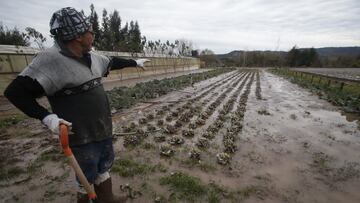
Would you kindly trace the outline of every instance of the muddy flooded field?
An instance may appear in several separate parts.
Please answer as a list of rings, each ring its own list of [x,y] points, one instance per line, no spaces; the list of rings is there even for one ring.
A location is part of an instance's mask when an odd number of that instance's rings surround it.
[[[337,108],[308,91],[278,76],[272,74],[263,69],[240,69],[195,84],[180,91],[172,92],[164,96],[138,104],[128,109],[113,114],[114,132],[114,142],[116,157],[111,173],[113,177],[116,193],[127,193],[131,199],[127,202],[139,203],[148,202],[332,202],[360,202],[360,123],[356,118],[349,119]],[[0,136],[0,199],[4,202],[75,202],[74,176],[61,152],[56,135],[51,135],[39,122],[19,116],[2,122]]]

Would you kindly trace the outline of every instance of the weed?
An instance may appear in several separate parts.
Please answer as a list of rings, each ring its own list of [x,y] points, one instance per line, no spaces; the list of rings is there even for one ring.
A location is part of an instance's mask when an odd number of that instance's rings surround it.
[[[334,169],[330,168],[330,163],[334,158],[322,152],[318,152],[313,154],[313,163],[309,165],[311,166],[319,173],[325,176],[331,176],[333,170]]]
[[[160,164],[158,164],[154,167],[160,172],[164,173],[168,171],[168,168],[165,166],[159,163]]]
[[[321,133],[319,134],[323,135],[329,139],[333,140],[334,142],[335,140],[336,139],[334,135],[332,135],[329,133]]]
[[[43,166],[43,163],[39,162],[37,158],[36,160],[35,160],[32,162],[28,164],[27,168],[27,172],[28,172],[30,176],[32,176],[37,172],[39,168]]]
[[[221,202],[220,199],[219,194],[216,192],[211,190],[210,192],[209,190],[208,197],[208,202],[211,203],[217,203]]]
[[[58,162],[59,160],[63,160],[64,162],[65,156],[56,148],[54,148],[50,150],[46,152],[45,152],[42,154],[41,155],[38,159],[38,161],[51,161]]]
[[[47,189],[44,194],[42,200],[46,202],[53,202],[58,194],[57,187],[52,185],[50,186],[48,186]]]
[[[144,143],[143,146],[144,149],[149,150],[157,148],[152,144],[150,143]]]
[[[2,169],[0,172],[0,181],[1,181],[14,178],[15,177],[26,172],[23,168],[17,166],[7,169]]]
[[[0,119],[0,129],[8,128],[9,127],[13,125],[15,125],[26,118],[25,115],[15,115],[17,116],[7,117],[9,118],[4,118]]]
[[[193,201],[198,198],[206,194],[207,192],[207,186],[201,182],[200,178],[193,177],[183,173],[179,172],[171,174],[171,175],[166,177],[162,177],[160,180],[160,184],[163,185],[169,185],[172,191],[177,194],[180,199],[184,199],[186,200]]]
[[[17,202],[21,199],[17,196],[15,195],[14,195],[13,194],[12,199]]]
[[[216,167],[212,164],[206,163],[205,161],[189,158],[190,159],[182,160],[181,163],[192,168],[193,167],[197,167],[201,170],[205,172],[209,172],[217,170],[216,169]]]
[[[333,180],[336,181],[344,181],[360,177],[360,164],[355,162],[347,162],[349,163],[345,163],[345,165],[341,167],[336,169],[334,174],[333,176]]]
[[[314,153],[314,160],[312,166],[316,167],[321,174],[325,176],[330,178],[330,180],[335,181],[346,181],[351,179],[358,178],[360,177],[360,164],[356,162],[345,162],[345,164],[341,167],[337,168],[333,168],[329,166],[330,161],[334,159],[334,158],[321,152],[317,153]]]
[[[328,163],[333,159],[330,156],[322,152],[318,152],[313,154],[313,166],[315,166],[321,168],[326,168],[328,167]]]
[[[199,178],[190,176],[186,174],[179,172],[170,174],[172,175],[165,177],[160,178],[160,185],[169,185],[172,191],[169,197],[168,202],[178,202],[175,200],[181,200],[187,202],[205,202],[214,203],[223,202],[220,200],[227,199],[235,199],[231,194],[234,192],[229,192],[222,186],[220,186],[212,182],[208,184],[203,183]]]
[[[121,176],[126,177],[132,177],[136,175],[142,174],[146,174],[150,172],[154,172],[156,167],[144,164],[138,163],[132,160],[126,159],[117,159],[113,164],[112,171],[117,173]]]
[[[260,110],[259,109],[258,114],[263,115],[272,115],[266,110]]]
[[[162,195],[156,195],[154,201],[154,202],[159,203],[166,203],[167,202],[165,197]]]
[[[296,120],[297,118],[298,117],[294,114],[291,114],[290,117],[292,120]]]
[[[226,189],[225,188],[218,185],[213,182],[212,181],[209,185],[208,196],[208,202],[211,203],[217,203],[222,201],[220,200],[224,198],[222,197],[228,196],[228,193]]]
[[[248,186],[243,189],[237,192],[240,196],[246,198],[250,197],[251,194],[256,193],[257,189],[255,186]]]
[[[215,171],[216,169],[217,168],[213,165],[202,161],[200,161],[198,166],[199,166],[200,169],[205,172]]]
[[[310,143],[308,142],[303,142],[303,147],[307,149],[310,147]]]
[[[170,157],[174,155],[175,151],[176,150],[174,150],[168,145],[161,145],[160,148],[160,154],[161,156]]]

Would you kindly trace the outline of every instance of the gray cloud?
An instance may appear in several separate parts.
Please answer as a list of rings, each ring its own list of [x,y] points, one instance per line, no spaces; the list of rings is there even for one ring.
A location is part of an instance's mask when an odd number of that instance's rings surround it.
[[[163,41],[183,38],[193,41],[197,48],[208,48],[213,50],[217,53],[225,53],[236,49],[259,50],[267,49],[274,50],[280,40],[280,50],[288,50],[295,44],[301,47],[348,46],[360,46],[360,22],[360,1],[354,0],[299,0],[295,1],[277,0],[246,0],[242,1],[230,0],[199,0],[195,1],[189,0],[134,0],[130,1],[118,0],[105,0],[94,3],[97,12],[100,17],[104,8],[110,13],[115,9],[119,11],[122,21],[138,20],[143,35],[152,40],[160,39]],[[35,28],[44,34],[48,34],[48,23],[53,12],[61,7],[70,6],[84,10],[88,15],[91,2],[86,0],[74,1],[67,0],[53,1],[27,0],[14,0],[12,1],[3,1],[0,10],[0,21],[10,27],[16,26],[20,29],[30,26]]]

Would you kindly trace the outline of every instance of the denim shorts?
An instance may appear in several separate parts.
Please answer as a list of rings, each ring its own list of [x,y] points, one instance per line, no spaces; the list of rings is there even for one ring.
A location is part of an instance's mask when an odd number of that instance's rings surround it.
[[[112,141],[112,137],[102,141],[97,142],[93,142],[86,144],[70,147],[73,153],[83,172],[90,184],[94,184],[95,181],[98,175],[107,172],[112,166],[114,158],[114,153]]]

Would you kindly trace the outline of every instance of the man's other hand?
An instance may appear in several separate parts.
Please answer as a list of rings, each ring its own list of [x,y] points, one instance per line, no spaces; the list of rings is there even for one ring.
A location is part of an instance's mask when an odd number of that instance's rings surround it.
[[[147,59],[138,59],[136,60],[135,60],[137,64],[137,67],[139,67],[143,69],[144,70],[145,70],[144,67],[144,63],[149,62],[151,61]]]

